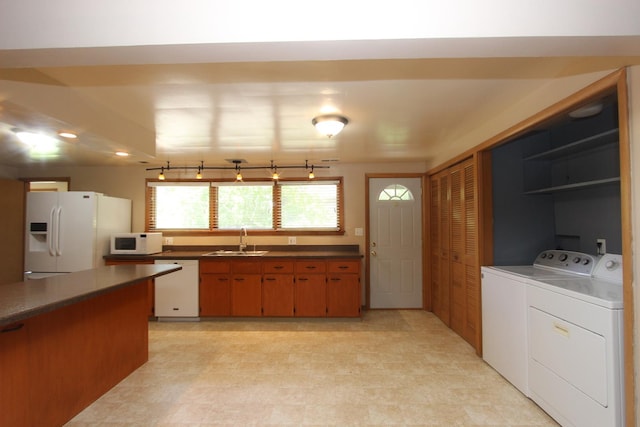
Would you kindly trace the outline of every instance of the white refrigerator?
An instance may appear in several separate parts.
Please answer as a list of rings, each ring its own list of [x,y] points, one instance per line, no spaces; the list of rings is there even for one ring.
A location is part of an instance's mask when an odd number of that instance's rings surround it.
[[[109,253],[109,246],[111,234],[131,231],[131,201],[127,199],[115,198],[92,192],[28,192],[27,196],[26,209],[25,262],[25,279],[33,279],[89,269],[104,265],[103,256]]]

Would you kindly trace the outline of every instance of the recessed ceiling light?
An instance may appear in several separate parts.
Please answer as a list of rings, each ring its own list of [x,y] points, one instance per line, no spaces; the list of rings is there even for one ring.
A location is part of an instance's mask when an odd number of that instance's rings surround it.
[[[29,132],[23,131],[17,131],[16,135],[20,141],[27,144],[32,146],[51,145],[55,144],[57,140],[47,135],[40,133]]]
[[[124,157],[128,157],[129,155],[129,153],[121,151],[117,151],[119,152],[115,152],[116,157],[117,156]]]
[[[62,131],[58,133],[59,136],[70,139],[76,139],[77,137],[78,136],[74,133],[65,131]]]

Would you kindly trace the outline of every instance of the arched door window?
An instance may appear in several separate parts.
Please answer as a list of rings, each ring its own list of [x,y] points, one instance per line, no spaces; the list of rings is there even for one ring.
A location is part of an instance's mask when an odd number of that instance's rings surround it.
[[[398,184],[391,184],[381,191],[378,196],[378,201],[413,201],[414,197],[411,191],[406,187],[402,185]]]

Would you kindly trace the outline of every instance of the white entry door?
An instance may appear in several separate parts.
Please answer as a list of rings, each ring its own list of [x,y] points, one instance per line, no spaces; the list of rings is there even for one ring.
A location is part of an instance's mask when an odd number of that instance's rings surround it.
[[[371,178],[369,181],[370,251],[369,261],[370,275],[370,308],[422,308],[422,195],[421,178]]]

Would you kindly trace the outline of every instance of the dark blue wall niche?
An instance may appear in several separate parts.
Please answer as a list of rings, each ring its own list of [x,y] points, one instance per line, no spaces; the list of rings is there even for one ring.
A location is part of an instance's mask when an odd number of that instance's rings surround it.
[[[541,131],[535,131],[492,150],[494,234],[494,265],[522,265],[531,264],[536,255],[544,249],[558,248],[596,254],[596,238],[607,239],[607,253],[621,253],[620,191],[619,182],[619,147],[616,130],[618,125],[617,102],[608,103],[599,115],[588,118],[564,121]],[[591,138],[604,133],[604,137]],[[571,189],[561,188],[568,185]]]

